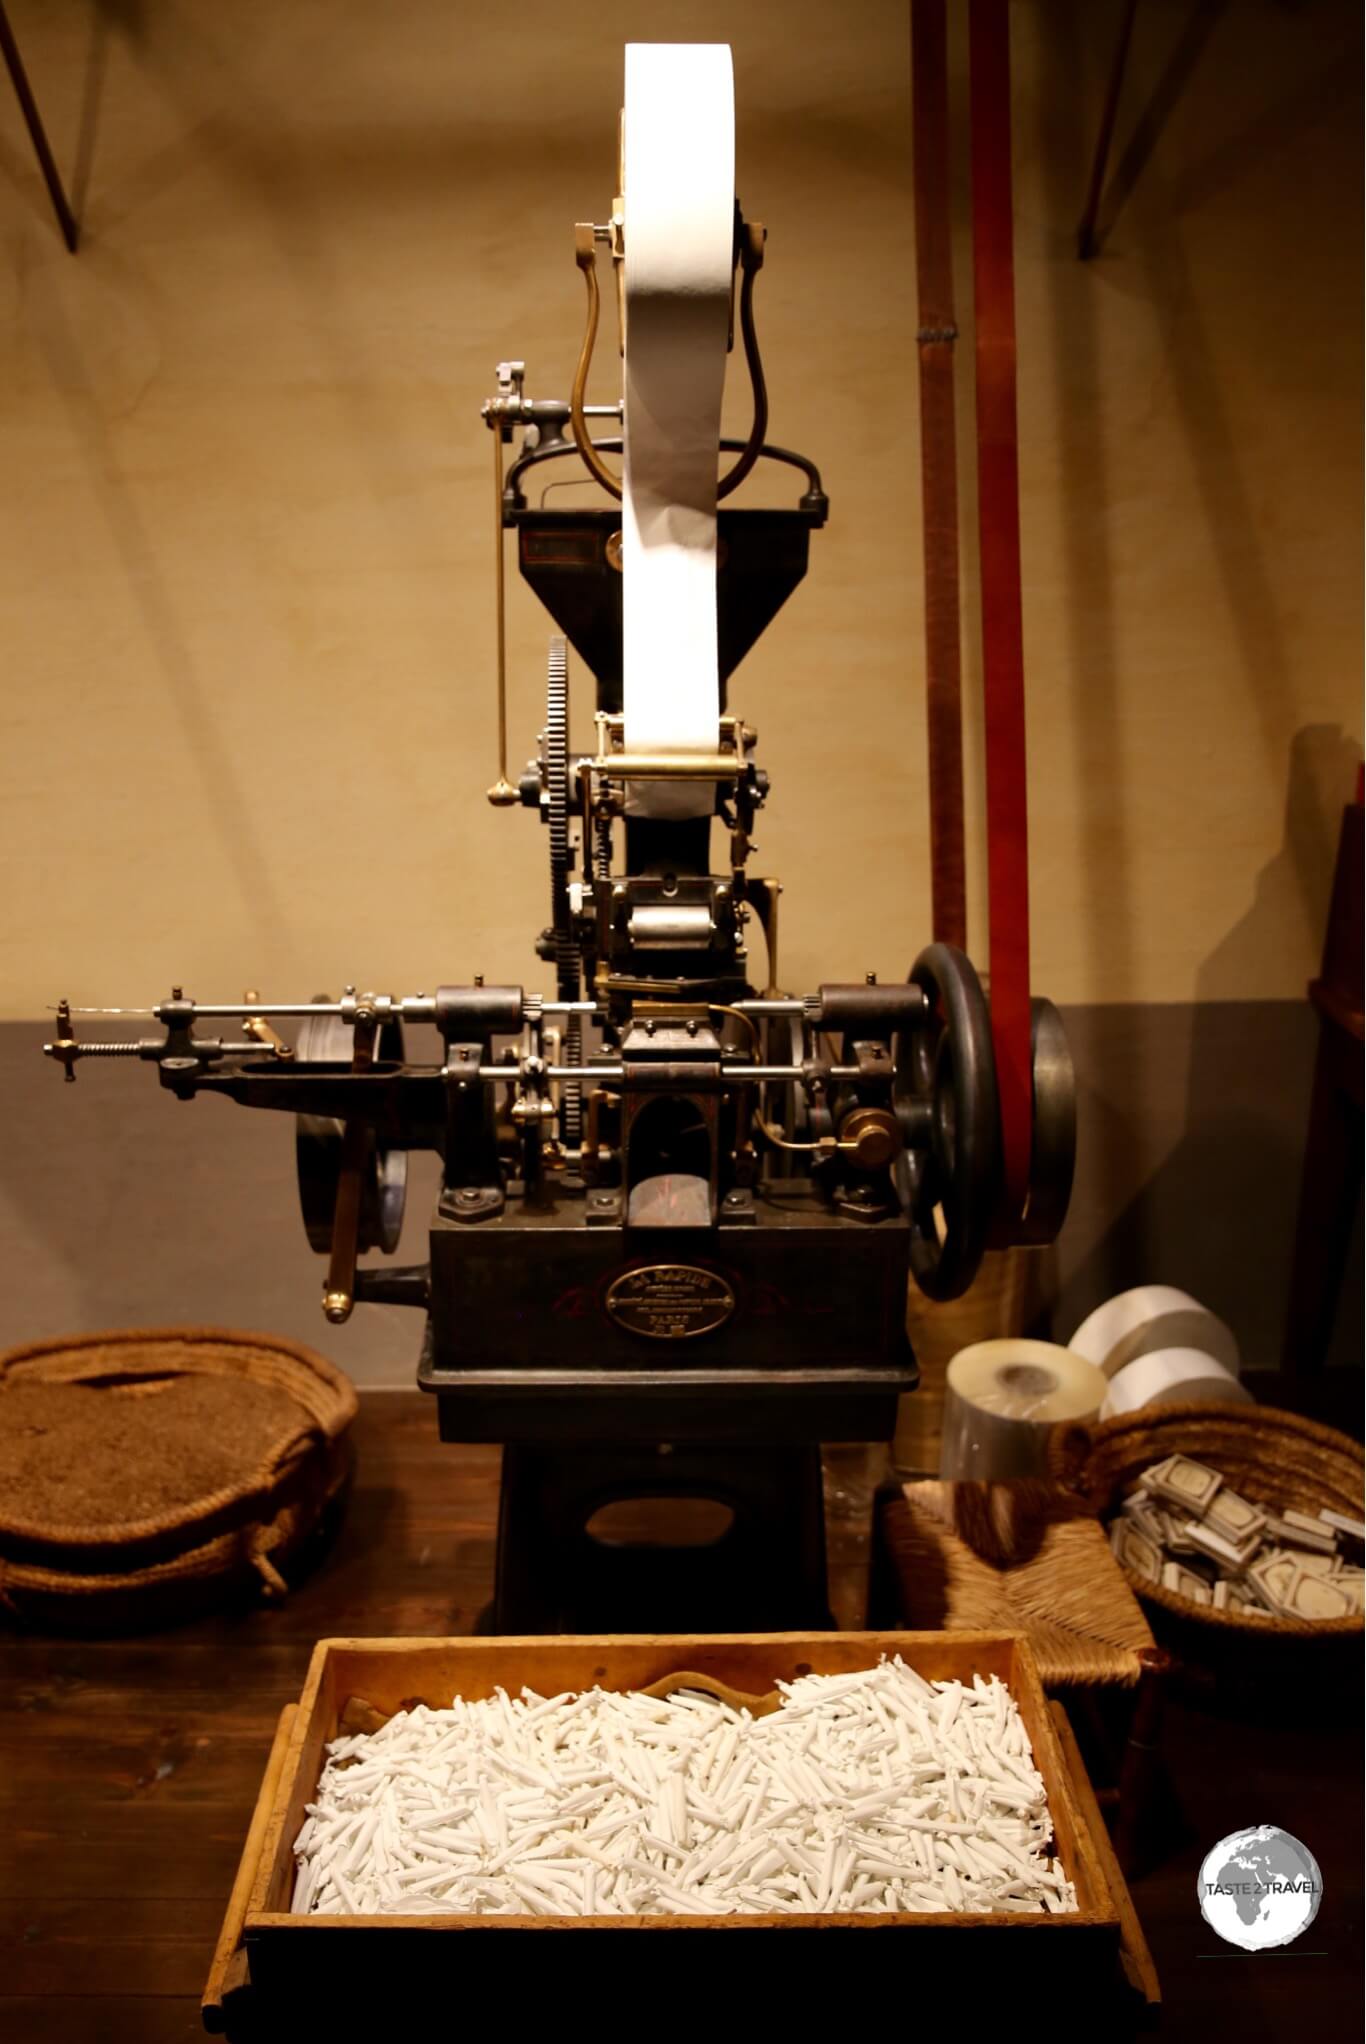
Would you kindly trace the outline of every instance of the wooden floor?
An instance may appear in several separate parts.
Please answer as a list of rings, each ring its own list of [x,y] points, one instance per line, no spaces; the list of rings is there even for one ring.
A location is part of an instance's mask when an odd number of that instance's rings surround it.
[[[312,1642],[325,1634],[468,1632],[491,1592],[498,1451],[439,1445],[430,1403],[412,1394],[370,1394],[358,1427],[358,1477],[343,1530],[324,1562],[284,1605],[210,1620],[148,1639],[86,1643],[0,1633],[0,2038],[7,2044],[156,2044],[199,2037],[198,1999],[278,1709],[298,1694]],[[1191,1836],[1133,1891],[1166,1992],[1163,2036],[1208,2039],[1212,2029],[1243,2044],[1307,2034],[1320,2044],[1361,2035],[1361,1748],[1359,1724],[1337,1703],[1314,1735],[1284,1729],[1281,1698],[1249,1696],[1236,1716],[1215,1717],[1185,1704],[1171,1711],[1167,1740]],[[1282,1953],[1249,1958],[1220,1946],[1197,1914],[1194,1883],[1201,1854],[1223,1834],[1262,1821],[1285,1826],[1312,1848],[1325,1875],[1325,1899],[1311,1934]],[[836,1605],[849,1618],[857,1579],[854,1568],[840,1574]]]

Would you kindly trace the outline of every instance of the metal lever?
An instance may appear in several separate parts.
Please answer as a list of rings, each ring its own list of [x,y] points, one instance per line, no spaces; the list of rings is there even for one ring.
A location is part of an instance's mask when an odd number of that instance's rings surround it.
[[[293,1060],[294,1050],[264,1016],[251,1015],[243,1017],[242,1026],[243,1034],[273,1051],[274,1055],[281,1060]],[[244,1001],[249,1004],[257,1003],[260,997],[256,990],[247,990],[244,994]]]
[[[344,1124],[330,1255],[322,1302],[325,1317],[331,1324],[342,1325],[350,1319],[355,1299],[357,1253],[364,1170],[368,1155],[370,1130],[363,1121],[351,1119]],[[351,1072],[365,1072],[373,1063],[379,1020],[356,1020]]]
[[[503,519],[503,446],[512,435],[506,412],[520,405],[525,370],[522,362],[505,362],[497,365],[498,397],[483,413],[493,435],[495,500],[494,505],[497,710],[499,775],[487,792],[487,798],[492,806],[511,806],[520,802],[520,793],[509,780],[507,772],[507,745],[504,530]]]

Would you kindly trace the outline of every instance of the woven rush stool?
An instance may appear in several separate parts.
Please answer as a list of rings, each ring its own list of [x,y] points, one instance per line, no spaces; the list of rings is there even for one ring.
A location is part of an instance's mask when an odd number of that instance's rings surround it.
[[[1029,1481],[1000,1484],[918,1481],[884,1491],[878,1503],[873,1620],[916,1629],[1005,1629],[1027,1634],[1048,1690],[1066,1693],[1069,1709],[1087,1721],[1096,1741],[1114,1747],[1116,1716],[1124,1725],[1115,1788],[1099,1796],[1113,1805],[1115,1851],[1127,1873],[1141,1863],[1161,1770],[1159,1752],[1163,1681],[1170,1665],[1113,1555],[1100,1522],[1080,1499],[1057,1486]]]

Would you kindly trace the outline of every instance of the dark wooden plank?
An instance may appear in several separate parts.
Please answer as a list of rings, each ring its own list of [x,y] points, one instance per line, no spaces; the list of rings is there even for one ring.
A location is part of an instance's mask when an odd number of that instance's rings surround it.
[[[302,1671],[306,1669],[311,1641],[245,1637],[226,1626],[218,1639],[181,1639],[175,1646],[146,1641],[114,1642],[98,1647],[66,1640],[6,1639],[0,1671],[0,1739],[24,1739],[44,1727],[79,1724],[94,1731],[113,1718],[130,1700],[166,1725],[199,1714],[269,1723],[282,1703],[297,1693]],[[250,1665],[249,1683],[241,1671]]]
[[[0,1995],[0,2036],[9,2044],[81,2044],[203,2044],[197,1999],[96,1996],[14,1997]]]
[[[100,1898],[0,1903],[0,1944],[7,1992],[17,1996],[67,1996],[78,1979],[82,1995],[149,1996],[198,1996],[221,1919],[221,1898],[185,1896],[173,1913],[161,1900],[112,1894]],[[101,1925],[99,1938],[92,1938],[92,1917]]]
[[[262,1728],[255,1725],[232,1740],[181,1739],[178,1734],[120,1744],[103,1738],[88,1742],[79,1769],[73,1768],[69,1746],[56,1737],[27,1742],[23,1780],[0,1781],[0,1823],[41,1800],[49,1811],[71,1804],[83,1808],[108,1804],[135,1806],[172,1803],[183,1809],[216,1803],[232,1803],[249,1792],[260,1771]]]
[[[221,1908],[227,1899],[254,1798],[254,1785],[239,1798],[223,1803],[142,1805],[74,1800],[55,1810],[40,1796],[8,1819],[0,1852],[0,1901],[99,1899],[108,1895],[164,1903],[172,1913],[187,1898],[215,1899]],[[91,1915],[91,1937],[103,1934],[99,1916]],[[257,1780],[266,1758],[263,1747]]]

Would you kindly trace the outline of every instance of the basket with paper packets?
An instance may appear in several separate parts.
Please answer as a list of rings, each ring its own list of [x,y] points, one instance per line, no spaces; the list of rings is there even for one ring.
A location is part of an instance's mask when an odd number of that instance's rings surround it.
[[[1264,1407],[1193,1403],[1151,1408],[1092,1426],[1060,1428],[1051,1448],[1055,1475],[1085,1498],[1107,1524],[1112,1551],[1137,1595],[1149,1606],[1230,1636],[1329,1640],[1358,1639],[1363,1634],[1363,1452],[1360,1444],[1319,1423]]]

